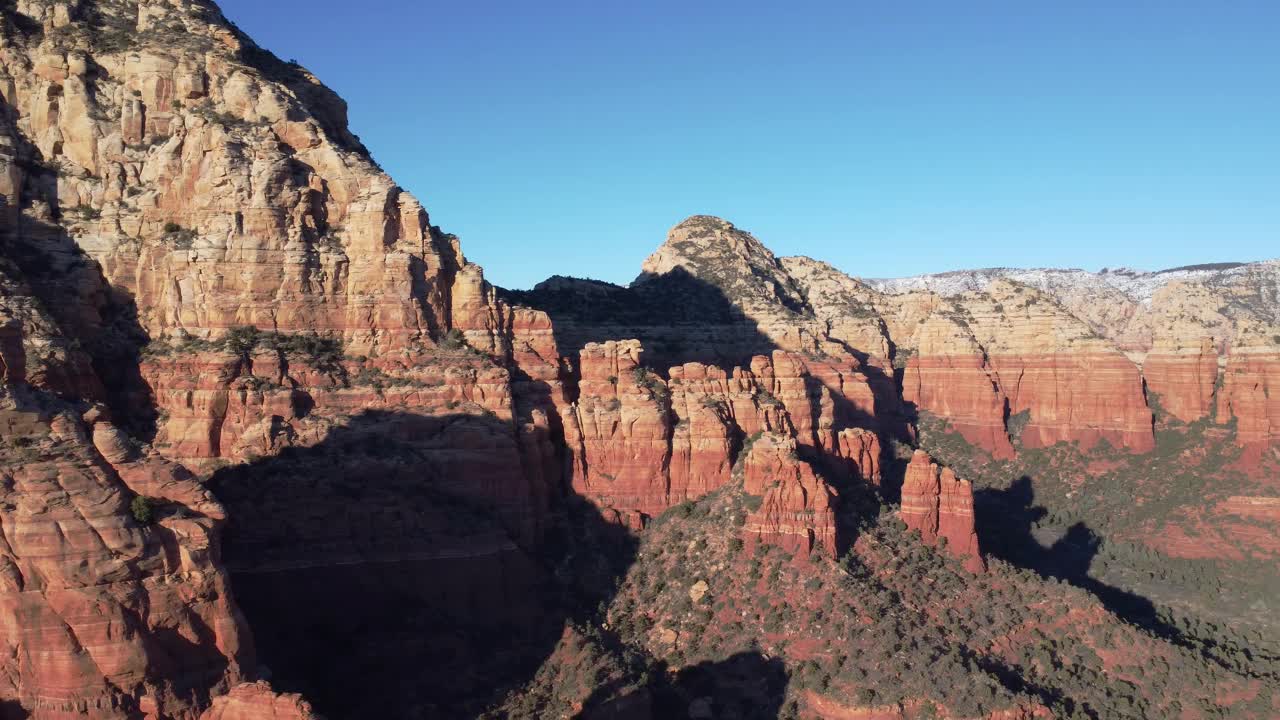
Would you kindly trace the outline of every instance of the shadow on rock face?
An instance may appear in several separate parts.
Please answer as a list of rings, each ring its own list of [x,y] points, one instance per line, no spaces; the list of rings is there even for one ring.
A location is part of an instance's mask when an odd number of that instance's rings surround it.
[[[229,513],[222,546],[236,596],[255,636],[259,655],[278,691],[302,692],[327,717],[471,717],[529,679],[553,649],[567,621],[591,601],[607,601],[618,573],[624,572],[634,554],[634,542],[622,528],[607,524],[586,503],[563,503],[565,516],[540,533],[536,547],[521,547],[512,538],[521,534],[530,508],[520,502],[527,492],[510,424],[491,417],[460,414],[433,417],[370,411],[335,429],[318,445],[216,472],[209,484]],[[555,578],[557,566],[574,547],[592,547],[588,560],[576,564],[575,582],[584,588],[570,592]]]
[[[511,524],[520,522],[519,509],[496,504],[505,480],[523,479],[517,464],[509,477],[496,474],[483,458],[503,459],[511,425],[490,417],[466,415],[431,417],[368,411],[333,431],[318,445],[216,472],[209,485],[229,511],[222,546],[236,597],[255,636],[259,656],[278,692],[302,692],[325,717],[473,718],[531,680],[554,651],[567,623],[588,622],[598,607],[611,601],[619,580],[634,560],[637,542],[623,527],[603,521],[596,509],[577,496],[561,497],[559,514],[541,532],[534,547],[522,547],[512,540]],[[753,652],[668,673],[656,662],[649,682],[632,691],[606,685],[595,687],[584,706],[583,718],[776,718],[788,681],[782,662]]]
[[[544,311],[551,318],[559,352],[574,358],[586,343],[638,338],[645,347],[647,360],[658,370],[691,361],[717,365],[726,370],[748,363],[753,355],[771,353],[777,346],[718,287],[680,268],[627,288],[598,281],[556,278],[528,291],[501,290],[504,300]]]
[[[44,363],[28,362],[33,383],[64,398],[106,403],[116,423],[137,437],[149,441],[155,434],[155,412],[150,389],[139,371],[140,350],[150,339],[140,323],[133,297],[108,282],[99,263],[84,252],[67,230],[55,221],[69,213],[58,193],[58,170],[45,161],[39,149],[11,126],[18,110],[0,100],[0,135],[10,142],[12,166],[23,180],[21,203],[40,203],[48,209],[44,220],[15,202],[0,197],[0,274],[10,274],[24,285],[56,324],[57,335],[73,342],[60,354],[50,354]]]
[[[1111,612],[1128,622],[1144,628],[1162,639],[1189,648],[1198,649],[1198,644],[1178,628],[1164,621],[1158,616],[1154,603],[1148,598],[1133,592],[1107,584],[1090,575],[1091,564],[1102,549],[1103,538],[1084,522],[1074,523],[1046,548],[1033,533],[1033,525],[1048,514],[1045,508],[1036,504],[1033,478],[1024,475],[1006,489],[982,489],[975,492],[975,510],[977,526],[982,534],[984,551],[1016,566],[1032,570],[1045,577],[1056,578],[1091,593]]]
[[[770,720],[778,716],[788,683],[784,664],[778,658],[768,658],[757,652],[736,654],[722,661],[705,662],[681,670],[655,690],[656,717],[731,718]]]
[[[789,680],[783,662],[776,658],[768,658],[757,652],[742,652],[720,661],[699,663],[659,677],[647,686],[618,696],[617,688],[606,686],[599,687],[586,702],[577,720],[647,720],[651,718],[668,718],[758,720],[773,720],[778,717]]]

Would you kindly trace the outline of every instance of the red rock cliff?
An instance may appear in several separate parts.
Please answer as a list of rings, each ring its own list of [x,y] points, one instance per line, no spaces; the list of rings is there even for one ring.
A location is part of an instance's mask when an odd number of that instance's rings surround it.
[[[200,720],[317,720],[318,716],[314,714],[309,704],[298,694],[275,694],[266,681],[237,685],[226,695],[216,698],[209,709],[200,716]]]
[[[1267,348],[1239,349],[1231,354],[1224,373],[1223,400],[1228,417],[1234,417],[1238,422],[1237,432],[1240,441],[1247,444],[1264,445],[1273,445],[1280,442],[1280,353]]]
[[[749,514],[742,532],[749,540],[773,544],[795,552],[809,553],[820,547],[832,558],[837,554],[834,510],[838,495],[796,453],[797,447],[794,439],[770,433],[763,435],[750,446],[742,463],[744,490],[749,494],[762,498],[759,508]]]
[[[1219,372],[1218,357],[1212,338],[1203,338],[1197,347],[1189,348],[1172,347],[1154,349],[1145,356],[1142,371],[1149,390],[1158,396],[1160,405],[1171,415],[1185,422],[1192,422],[1213,415],[1215,388]]]
[[[89,364],[76,355],[74,338],[66,336],[29,285],[15,281],[8,257],[0,257],[0,314],[10,319],[1,345],[6,373],[0,387],[0,629],[0,698],[37,718],[118,718],[146,715],[164,718],[195,718],[209,699],[256,670],[254,647],[218,555],[226,511],[191,472],[166,460],[119,429],[103,406],[66,402],[57,396],[70,390],[64,372],[47,368],[74,368],[86,387],[100,386]]]
[[[823,469],[840,477],[859,478],[874,484],[879,482],[881,445],[875,432],[857,423],[874,424],[874,397],[867,377],[859,372],[855,361],[843,365],[835,360],[812,360],[784,351],[752,358],[750,366],[734,368],[732,373],[696,362],[670,368],[666,381],[641,364],[643,351],[636,340],[588,344],[580,355],[579,399],[562,411],[566,441],[572,454],[573,488],[592,502],[639,523],[676,503],[697,498],[729,482],[737,448],[744,439],[766,432],[793,438],[796,446],[821,461]]]
[[[979,546],[975,523],[972,486],[968,481],[957,478],[949,468],[941,468],[923,451],[916,449],[908,466],[902,487],[901,516],[909,529],[918,530],[926,543],[933,545],[941,539],[946,539],[946,550],[954,556],[963,560],[966,568],[973,572],[981,572],[985,567]]]

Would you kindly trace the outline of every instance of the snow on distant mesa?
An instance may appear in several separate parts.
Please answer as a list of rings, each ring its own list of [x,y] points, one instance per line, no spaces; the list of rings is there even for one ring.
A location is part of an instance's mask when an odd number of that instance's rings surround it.
[[[1001,278],[1012,280],[1051,293],[1070,289],[1120,292],[1136,302],[1148,304],[1156,290],[1173,282],[1199,282],[1214,284],[1229,282],[1250,274],[1280,275],[1280,259],[1249,263],[1221,263],[1187,266],[1152,272],[1126,268],[1104,269],[1098,272],[1074,269],[1035,268],[1031,269],[993,268],[954,271],[891,279],[864,279],[867,284],[885,293],[896,294],[925,290],[944,296],[952,296],[985,288],[991,281]]]

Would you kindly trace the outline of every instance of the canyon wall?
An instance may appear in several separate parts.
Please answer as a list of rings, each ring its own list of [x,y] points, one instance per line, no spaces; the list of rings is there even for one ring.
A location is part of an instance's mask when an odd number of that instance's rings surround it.
[[[1027,270],[999,269],[957,272],[897,280],[869,280],[867,286],[888,294],[881,304],[892,315],[925,296],[935,304],[971,305],[975,296],[1007,294],[1009,284],[1025,286],[1085,326],[1095,338],[1102,338],[1138,367],[1156,408],[1184,424],[1206,419],[1222,425],[1235,420],[1241,429],[1236,439],[1256,454],[1275,444],[1275,412],[1265,400],[1269,375],[1265,367],[1280,351],[1280,259],[1253,263],[1222,263],[1149,273],[1120,269],[1091,273],[1080,270],[1031,269]],[[1134,449],[1144,443],[1129,429],[1116,438],[1114,427],[1109,434]],[[1113,359],[1106,359],[1107,372],[1118,379],[1129,372]],[[899,346],[906,334],[895,334]],[[1225,390],[1228,383],[1235,384],[1233,393]],[[1116,412],[1133,412],[1114,406]]]
[[[941,468],[924,451],[916,450],[907,467],[902,489],[901,517],[909,529],[919,532],[921,539],[931,545],[942,544],[949,553],[963,560],[965,567],[972,572],[981,572],[984,568],[974,518],[972,485],[967,481],[957,478],[950,468]]]
[[[693,362],[667,369],[667,380],[642,364],[644,348],[635,340],[587,344],[579,356],[579,400],[563,409],[563,427],[571,458],[571,485],[576,492],[639,527],[670,506],[699,497],[730,482],[745,447],[764,433],[789,438],[805,461],[817,465],[838,482],[858,479],[874,484],[880,482],[881,443],[875,431],[874,394],[866,377],[853,365],[808,358],[782,350],[752,358],[748,366],[726,370]]]
[[[419,203],[380,171],[345,125],[345,105],[304,70],[257,47],[207,3],[20,3],[2,13],[0,195],[0,342],[4,451],[0,455],[0,555],[7,580],[0,596],[5,633],[0,696],[38,717],[164,718],[290,716],[293,701],[260,702],[239,688],[210,707],[214,698],[276,666],[285,684],[310,688],[308,627],[330,626],[334,642],[363,657],[398,654],[412,668],[429,648],[389,644],[339,620],[410,599],[468,632],[482,623],[529,621],[538,579],[525,550],[539,546],[562,488],[561,361],[547,315],[503,303],[451,237],[434,228]],[[328,690],[333,694],[360,698],[342,676]],[[400,712],[371,703],[355,712]],[[376,457],[349,451],[381,447]]]
[[[351,717],[457,709],[499,690],[484,671],[495,646],[508,675],[543,657],[569,618],[555,613],[546,558],[580,497],[593,531],[642,530],[659,514],[737,481],[758,503],[742,525],[741,539],[834,556],[846,549],[839,517],[853,494],[901,492],[903,521],[977,571],[982,569],[970,484],[916,452],[899,490],[898,450],[914,442],[916,421],[932,414],[998,459],[1061,442],[1150,452],[1154,435],[1142,381],[1180,421],[1234,418],[1239,441],[1270,448],[1280,436],[1280,355],[1273,317],[1209,315],[1187,325],[1128,322],[1122,344],[1052,294],[1002,279],[957,295],[891,295],[808,258],[779,258],[748,233],[721,219],[696,215],[676,225],[629,288],[559,277],[523,293],[497,290],[414,198],[380,170],[346,124],[344,103],[306,71],[259,48],[207,2],[19,2],[0,13],[0,430],[0,697],[38,718],[311,717],[311,709],[294,694],[276,695],[264,677]],[[1245,289],[1171,288],[1168,314],[1244,296]],[[1151,341],[1142,371],[1124,353]]]
[[[227,511],[193,474],[133,440],[115,424],[103,404],[63,401],[68,373],[39,368],[50,359],[74,371],[86,387],[101,387],[92,372],[29,286],[15,280],[8,259],[0,260],[0,312],[11,320],[3,353],[5,373],[0,392],[0,510],[0,696],[40,718],[151,716],[194,719],[210,700],[257,669],[253,644],[245,621],[230,592],[229,576],[221,562],[220,541]]]

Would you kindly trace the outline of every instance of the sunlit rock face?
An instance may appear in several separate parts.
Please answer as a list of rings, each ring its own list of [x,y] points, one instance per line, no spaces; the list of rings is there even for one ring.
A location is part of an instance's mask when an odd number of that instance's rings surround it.
[[[29,287],[0,276],[0,311],[14,319],[5,349],[6,376],[0,391],[0,647],[6,660],[0,678],[0,696],[36,717],[116,718],[148,714],[159,717],[194,718],[212,698],[257,669],[249,630],[232,596],[219,551],[225,509],[191,472],[135,441],[113,423],[105,406],[63,401],[52,390],[67,390],[56,373],[26,372],[25,358],[62,360],[59,347],[70,347]]]
[[[798,457],[794,439],[768,434],[753,443],[747,451],[742,466],[744,490],[749,494],[761,497],[760,507],[747,517],[743,532],[749,540],[769,543],[795,552],[809,553],[821,547],[830,557],[837,553],[836,523],[834,515],[837,493],[814,473],[813,469]]]
[[[537,547],[562,488],[561,361],[547,315],[502,303],[452,237],[433,228],[420,204],[383,174],[345,125],[345,104],[300,67],[279,61],[240,33],[208,2],[103,2],[18,3],[0,18],[0,145],[0,429],[0,567],[0,624],[6,629],[0,697],[36,717],[306,717],[302,704],[247,684],[212,706],[230,688],[265,675],[229,579],[258,571],[238,553],[258,539],[261,559],[338,567],[407,538],[390,561],[411,563],[459,552],[479,558],[467,572],[446,559],[455,586],[400,588],[445,607],[465,607],[467,588],[499,588],[494,598],[529,593],[529,563],[515,543]],[[326,452],[351,424],[368,437],[412,432],[412,452],[372,482],[430,483],[438,501],[474,507],[487,521],[470,534],[455,532],[462,519],[370,520],[362,527],[319,521],[340,516],[351,499],[320,493],[303,502],[284,490],[249,510],[242,493],[228,492],[232,513],[205,488],[209,475],[228,465],[248,468],[286,452]],[[266,527],[326,534],[301,558],[278,558]],[[237,560],[230,574],[221,559],[229,521]],[[374,588],[376,573],[352,571],[344,580]],[[403,504],[383,496],[390,515]]]
[[[575,618],[546,596],[550,546],[562,551],[566,516],[630,541],[661,513],[727,488],[754,498],[732,541],[817,558],[841,554],[841,513],[853,515],[852,497],[891,498],[901,472],[893,453],[915,442],[913,422],[934,415],[998,461],[1058,444],[1151,451],[1153,407],[1183,422],[1233,423],[1238,441],[1255,447],[1242,469],[1280,439],[1280,332],[1275,331],[1275,264],[1183,277],[1139,297],[1123,287],[1095,303],[1083,285],[992,276],[954,292],[916,287],[903,294],[807,258],[779,258],[750,234],[717,217],[695,216],[675,225],[630,288],[558,277],[526,293],[501,292],[377,165],[347,128],[345,104],[306,71],[257,47],[206,1],[18,2],[0,12],[0,532],[0,709],[40,718],[312,718],[311,701],[342,716],[431,716],[445,697],[470,710],[496,688],[483,638],[540,661]],[[918,452],[905,467],[900,517],[928,544],[942,545],[974,572],[983,570],[970,484]],[[1222,510],[1270,520],[1267,498],[1248,496]],[[650,706],[646,689],[628,709],[643,718]]]
[[[977,573],[984,569],[974,518],[972,485],[967,481],[957,478],[950,468],[941,468],[923,451],[917,450],[913,455],[906,471],[902,489],[901,517],[909,529],[918,531],[923,541],[931,545],[943,542],[947,551],[963,560],[966,568]]]
[[[1223,425],[1235,417],[1246,430],[1237,434],[1237,441],[1249,446],[1275,445],[1274,426],[1264,392],[1267,358],[1280,353],[1280,260],[1251,263],[1224,263],[1154,272],[1121,269],[1098,272],[1046,269],[965,271],[903,279],[869,281],[869,286],[886,293],[886,320],[899,347],[914,345],[905,339],[922,314],[909,306],[948,307],[972,313],[980,329],[973,334],[988,352],[991,365],[1000,365],[1001,356],[1027,342],[1030,331],[1052,329],[1042,340],[1056,343],[1067,340],[1053,361],[1032,357],[1033,378],[1043,384],[1047,366],[1071,365],[1071,356],[1102,371],[1088,386],[1086,398],[1110,389],[1112,395],[1085,408],[1069,398],[1064,408],[1081,410],[1077,420],[1034,431],[1026,438],[1033,443],[1056,437],[1099,438],[1138,451],[1147,444],[1140,427],[1143,414],[1135,401],[1130,371],[1110,351],[1119,351],[1139,367],[1153,407],[1186,424],[1207,418]],[[955,427],[976,443],[1000,451],[971,429],[972,421],[953,410],[953,404],[926,398],[918,404],[952,420]],[[981,330],[999,314],[1008,315],[1017,327],[1002,327],[993,348],[989,348]],[[1004,358],[1004,365],[1020,372],[1028,362],[1024,351],[1016,350],[1017,359]],[[1017,393],[1004,371],[997,386],[1011,399]],[[1035,399],[1023,404],[1035,425]],[[1009,287],[1024,287],[1023,302],[1009,292]],[[921,388],[904,379],[904,396]],[[1037,298],[1036,306],[1027,311],[1025,299]],[[1088,426],[1083,432],[1071,429],[1072,425]],[[1110,348],[1099,354],[1104,338]],[[994,316],[992,299],[1001,306]],[[921,359],[938,353],[921,351]],[[1234,381],[1236,394],[1226,389]]]
[[[1280,441],[1280,354],[1269,347],[1239,350],[1231,356],[1224,371],[1223,402],[1229,415],[1237,420],[1239,436],[1244,442],[1273,446]]]
[[[875,397],[865,375],[829,359],[812,359],[783,350],[752,358],[748,366],[725,369],[693,362],[667,369],[667,380],[643,365],[644,348],[635,340],[588,344],[579,355],[578,400],[563,409],[562,422],[570,455],[573,490],[602,507],[632,519],[627,522],[640,526],[672,505],[697,498],[732,481],[744,445],[764,432],[788,437],[805,455],[839,478],[857,478],[874,484],[880,482],[881,444],[876,432],[861,425],[875,425]]]
[[[1219,357],[1215,349],[1212,338],[1203,338],[1198,346],[1184,348],[1176,345],[1154,348],[1146,354],[1142,369],[1149,393],[1154,393],[1160,405],[1172,416],[1184,422],[1193,422],[1214,415],[1216,386],[1219,373]]]
[[[272,691],[269,683],[259,682],[236,685],[229,693],[214,700],[210,708],[200,716],[200,720],[258,720],[264,718],[271,720],[314,720],[318,718],[307,701],[297,694],[278,694]]]

